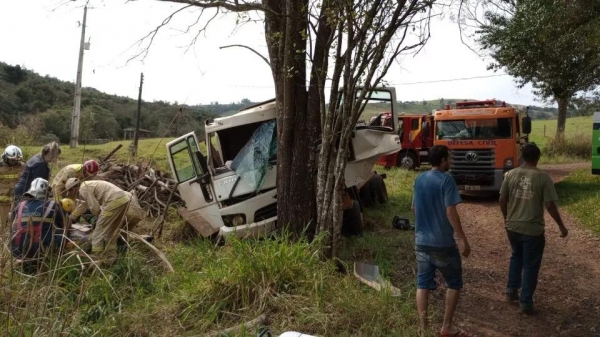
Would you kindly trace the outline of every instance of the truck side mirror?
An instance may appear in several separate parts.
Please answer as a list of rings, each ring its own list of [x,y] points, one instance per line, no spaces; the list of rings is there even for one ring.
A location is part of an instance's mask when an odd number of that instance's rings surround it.
[[[531,118],[528,116],[526,116],[522,118],[522,129],[523,133],[527,135],[531,133],[532,126],[531,123]]]
[[[424,121],[422,127],[423,138],[425,139],[425,138],[429,137],[430,131],[430,126],[428,122],[426,121]]]
[[[209,173],[208,166],[206,158],[200,151],[196,151],[196,155],[204,175]]]

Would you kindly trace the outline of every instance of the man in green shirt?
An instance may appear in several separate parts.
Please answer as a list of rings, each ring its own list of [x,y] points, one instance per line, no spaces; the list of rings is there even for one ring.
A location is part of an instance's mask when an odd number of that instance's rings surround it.
[[[527,144],[522,148],[523,165],[506,173],[500,192],[500,205],[512,250],[506,294],[507,299],[511,302],[520,301],[520,312],[530,315],[534,313],[533,298],[538,279],[545,244],[544,225],[544,206],[558,225],[561,233],[561,237],[566,237],[568,232],[561,219],[556,203],[558,199],[553,182],[549,175],[537,169],[537,164],[541,155],[540,149],[534,144]],[[522,289],[520,298],[518,289]]]

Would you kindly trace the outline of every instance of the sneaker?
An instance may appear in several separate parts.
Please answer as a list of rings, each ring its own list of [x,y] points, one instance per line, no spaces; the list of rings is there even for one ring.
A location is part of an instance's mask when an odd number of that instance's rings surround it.
[[[530,316],[535,314],[536,312],[536,310],[534,308],[533,304],[525,304],[527,305],[521,304],[520,307],[520,312],[526,315]]]

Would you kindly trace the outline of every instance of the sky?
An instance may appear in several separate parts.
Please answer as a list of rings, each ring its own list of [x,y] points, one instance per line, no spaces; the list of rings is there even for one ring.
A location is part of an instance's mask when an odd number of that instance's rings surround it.
[[[262,23],[248,23],[236,29],[235,16],[218,16],[190,48],[190,43],[203,23],[185,33],[188,26],[196,21],[199,12],[188,9],[180,12],[156,36],[145,59],[129,60],[141,50],[136,43],[162,23],[169,14],[183,6],[155,1],[92,0],[92,8],[88,9],[85,41],[90,41],[90,50],[85,51],[82,76],[83,86],[95,88],[106,93],[137,98],[141,72],[145,73],[142,97],[146,101],[166,101],[187,104],[231,103],[246,98],[256,102],[274,98],[273,81],[269,67],[265,62],[248,50],[239,48],[218,49],[222,46],[237,44],[247,45],[267,56]],[[513,79],[507,75],[458,81],[454,79],[491,76],[499,74],[485,69],[492,60],[479,57],[461,42],[458,26],[447,18],[435,18],[431,25],[431,39],[419,54],[398,59],[384,79],[396,88],[397,99],[403,101],[433,100],[443,98],[500,99],[514,104],[539,105],[529,86],[519,90]],[[18,64],[43,75],[74,82],[76,78],[83,12],[80,1],[58,6],[65,0],[21,0],[0,2],[0,61],[14,65]],[[213,15],[206,12],[206,19]],[[434,83],[417,83],[441,81]]]

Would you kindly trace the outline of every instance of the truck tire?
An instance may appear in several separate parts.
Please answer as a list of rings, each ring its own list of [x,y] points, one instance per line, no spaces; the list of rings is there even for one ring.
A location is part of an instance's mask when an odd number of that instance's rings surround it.
[[[383,204],[387,202],[388,198],[387,189],[383,178],[377,174],[374,174],[372,178],[369,180],[371,193],[373,201],[379,204]]]
[[[363,232],[363,228],[362,215],[360,211],[360,206],[358,202],[354,201],[352,207],[348,209],[343,211],[342,235],[347,237],[350,236],[362,236]]]
[[[398,158],[397,166],[408,170],[413,170],[416,168],[417,164],[417,159],[415,155],[412,151],[403,151],[399,153]]]
[[[373,204],[373,197],[371,189],[371,184],[369,179],[360,189],[359,192],[359,196],[361,203],[363,207],[368,208],[372,206]]]

